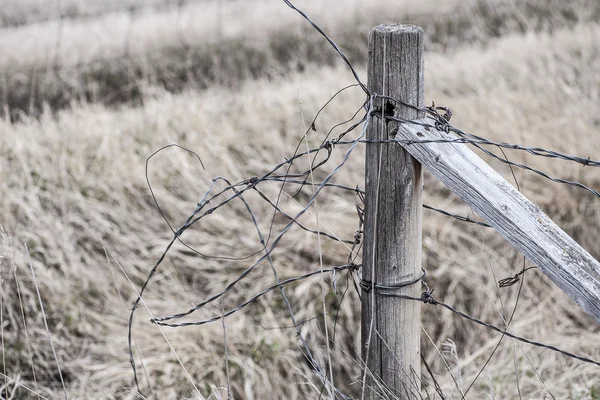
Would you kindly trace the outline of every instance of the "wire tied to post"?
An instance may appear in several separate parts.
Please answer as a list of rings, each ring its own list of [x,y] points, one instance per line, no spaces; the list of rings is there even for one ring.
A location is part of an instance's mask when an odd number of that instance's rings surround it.
[[[427,274],[425,270],[421,267],[422,274],[418,277],[411,280],[398,283],[394,284],[382,284],[374,283],[370,281],[359,278],[360,286],[364,292],[368,293],[374,289],[377,293],[379,290],[379,294],[389,296],[394,296],[394,293],[389,293],[389,291],[395,291],[405,287],[410,286],[423,281]]]

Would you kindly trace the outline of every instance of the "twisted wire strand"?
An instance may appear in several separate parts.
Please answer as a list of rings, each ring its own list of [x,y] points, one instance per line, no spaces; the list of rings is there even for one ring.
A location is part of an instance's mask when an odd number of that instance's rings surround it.
[[[556,352],[568,357],[584,362],[600,366],[600,361],[575,354],[559,348],[555,346],[549,345],[523,337],[516,335],[505,329],[500,328],[492,324],[485,322],[456,309],[450,305],[436,299],[432,294],[433,291],[424,291],[419,298],[404,295],[395,293],[387,293],[383,292],[378,294],[383,296],[396,297],[408,300],[417,301],[433,305],[439,305],[462,318],[487,328],[524,343]]]
[[[470,144],[502,162],[537,174],[552,181],[582,188],[600,198],[599,192],[579,182],[552,177],[540,170],[499,157],[484,146],[489,146],[526,152],[535,156],[568,161],[591,167],[600,167],[600,162],[587,157],[574,156],[551,150],[489,140],[479,136],[467,133],[450,125],[452,111],[444,107],[417,107],[387,96],[372,94],[361,81],[356,70],[334,41],[305,14],[288,0],[282,0],[285,4],[300,14],[318,32],[324,37],[351,71],[357,83],[346,87],[334,94],[317,113],[303,137],[316,130],[315,123],[321,112],[337,96],[352,87],[359,87],[366,93],[367,99],[351,118],[334,125],[327,133],[320,146],[300,152],[300,141],[292,156],[279,163],[262,175],[249,178],[233,184],[223,177],[214,178],[208,190],[182,225],[176,230],[168,220],[157,200],[148,176],[148,164],[151,158],[172,145],[160,149],[148,158],[146,166],[147,182],[156,206],[172,232],[173,237],[149,273],[140,290],[130,314],[128,335],[130,360],[133,370],[136,387],[140,391],[132,347],[132,330],[134,313],[149,283],[175,242],[179,241],[202,257],[227,261],[239,261],[259,257],[222,290],[212,295],[185,311],[168,316],[158,317],[149,320],[154,324],[172,327],[198,326],[222,320],[242,310],[269,292],[279,289],[284,297],[294,328],[299,332],[292,308],[283,291],[284,286],[324,273],[332,273],[332,285],[337,293],[336,274],[347,270],[350,277],[361,266],[355,263],[362,240],[362,216],[364,206],[364,191],[359,188],[333,182],[333,177],[344,167],[353,151],[361,144],[398,144],[406,146],[426,143]],[[213,213],[236,200],[243,202],[257,230],[261,249],[245,257],[226,257],[198,252],[181,240],[185,231]],[[329,239],[352,245],[346,264],[304,274],[280,280],[270,255],[278,246],[283,238],[294,226],[310,233],[323,235]],[[356,193],[363,207],[357,206],[359,225],[353,240],[342,240],[325,232],[308,228],[299,222],[299,218],[309,210],[317,197],[325,187]],[[394,285],[352,280],[358,292],[371,289],[383,296],[390,296],[442,306],[460,317],[519,341],[557,352],[571,358],[600,366],[600,362],[565,351],[556,347],[515,335],[505,329],[486,323],[434,298],[428,287],[419,299],[397,293],[398,289],[424,281],[426,274],[424,268],[420,277]],[[171,322],[188,316],[221,298],[242,281],[259,265],[265,261],[269,263],[275,275],[276,282],[219,316],[198,321]],[[415,124],[455,133],[458,137],[449,139],[401,140],[365,140],[365,132],[372,118],[382,118],[398,123]],[[337,147],[345,147],[343,158],[320,182],[315,183],[315,190],[301,210],[294,215],[287,214],[279,204],[285,184],[299,185],[298,194],[307,183],[311,173],[329,164]],[[431,124],[418,121],[409,121],[376,111],[373,103],[379,98],[401,104],[426,113],[431,120]],[[256,192],[263,201],[274,210],[267,236],[263,236],[254,213],[243,196],[249,191]],[[305,354],[324,387],[329,384],[327,376],[312,355],[305,339],[299,334]],[[451,217],[459,221],[489,227],[487,223],[478,221],[424,204],[426,209]],[[312,163],[308,169],[297,173],[291,173],[291,168],[295,160],[314,155]],[[282,184],[276,201],[271,200],[260,188],[268,182]],[[362,109],[365,113],[358,122],[353,123],[335,138],[328,139],[334,130],[353,121]],[[278,214],[284,216],[287,222],[271,241],[275,218]],[[517,282],[526,269],[512,277],[501,280],[499,286],[504,287]],[[350,398],[333,386],[334,397],[345,399]],[[346,139],[347,135],[361,127],[360,133],[355,139]],[[317,154],[325,151],[325,156],[317,162]],[[227,185],[219,190],[216,186],[221,182]],[[435,378],[428,368],[434,382]]]
[[[180,314],[167,317],[150,318],[150,322],[159,325],[171,327],[179,327],[198,326],[213,322],[218,321],[225,317],[228,317],[241,310],[261,297],[270,292],[289,284],[304,280],[323,273],[332,273],[341,272],[347,270],[357,270],[361,265],[353,264],[344,264],[346,265],[337,266],[321,270],[315,271],[294,277],[285,279],[268,287],[252,296],[245,301],[234,308],[218,316],[194,322],[169,323],[163,321],[168,321],[175,318],[179,318]],[[227,291],[223,291],[215,296],[219,297],[225,294]]]

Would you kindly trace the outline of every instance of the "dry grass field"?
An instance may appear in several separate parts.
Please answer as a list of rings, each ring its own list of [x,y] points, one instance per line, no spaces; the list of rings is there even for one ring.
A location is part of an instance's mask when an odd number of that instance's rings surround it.
[[[200,154],[205,171],[194,156],[171,147],[151,159],[147,173],[160,206],[176,228],[186,220],[216,175],[235,182],[263,173],[292,154],[318,109],[341,88],[354,82],[352,75],[306,21],[278,0],[169,2],[133,13],[114,11],[115,2],[62,0],[67,19],[41,21],[56,12],[56,2],[3,0],[0,15],[0,199],[0,331],[1,335],[0,392],[3,399],[137,399],[126,340],[129,314],[137,292],[173,235],[151,198],[145,175],[146,158],[163,146],[176,143]],[[426,99],[453,109],[453,126],[495,140],[539,147],[600,159],[600,4],[596,1],[523,0],[373,1],[344,0],[331,5],[315,0],[297,2],[345,51],[365,81],[366,38],[370,27],[383,22],[407,22],[422,25],[427,35],[425,73]],[[233,399],[318,399],[321,387],[305,358],[280,295],[274,291],[229,318],[199,327],[159,328],[147,319],[179,312],[225,288],[253,259],[233,261],[201,256],[178,244],[174,246],[149,285],[132,327],[141,390],[147,399],[226,399],[228,379]],[[501,315],[511,315],[520,285],[499,289],[496,280],[514,275],[522,268],[523,258],[495,232],[424,210],[424,266],[436,297],[477,318],[502,327]],[[467,395],[467,399],[600,399],[600,367],[505,338]],[[333,383],[360,399],[360,300],[345,275],[338,277],[336,294],[328,274],[287,286],[286,292],[314,357],[324,366],[328,359],[325,329],[337,332],[331,353]],[[600,326],[536,269],[526,272],[510,331],[596,360],[600,358]],[[501,336],[433,306],[423,306],[422,349],[448,399],[459,399],[485,364]],[[515,171],[520,190],[596,258],[600,257],[600,199],[581,189],[557,184],[523,171]],[[183,239],[201,253],[239,258],[261,249],[256,230],[242,202],[231,202],[184,233]],[[281,241],[272,258],[281,278],[293,277],[322,268],[346,263],[348,246],[294,228]],[[302,220],[306,225],[351,240],[357,227],[355,193],[326,189]],[[218,316],[275,282],[269,266],[261,263],[236,289],[189,321]],[[510,152],[509,159],[600,190],[600,169]],[[336,98],[321,114],[307,142],[318,145],[330,127],[351,117],[366,99],[360,89],[353,87]],[[473,212],[432,177],[426,175],[425,203],[465,216]],[[334,182],[364,187],[364,148],[359,146]],[[268,231],[273,209],[255,194],[247,197],[262,229]],[[294,188],[285,186],[280,206],[292,215],[300,211],[312,191],[292,199]],[[262,191],[274,200],[281,186],[265,182]],[[337,149],[319,179],[342,159],[343,150]],[[513,182],[505,165],[490,163]],[[276,217],[275,231],[289,222]]]

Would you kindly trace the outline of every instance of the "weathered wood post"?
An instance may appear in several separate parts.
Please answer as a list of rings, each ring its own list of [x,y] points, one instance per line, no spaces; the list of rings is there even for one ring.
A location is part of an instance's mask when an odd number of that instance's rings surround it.
[[[394,286],[421,276],[422,226],[422,166],[397,143],[366,143],[366,189],[364,227],[362,315],[362,358],[366,368],[363,399],[382,398],[378,394],[384,392],[396,398],[413,400],[420,397],[420,302],[386,296],[372,285]],[[422,107],[424,103],[423,29],[410,25],[381,25],[371,30],[369,38],[368,85],[371,94],[387,96],[407,104]],[[374,103],[375,112],[367,131],[367,139],[395,139],[398,123],[385,120],[384,114],[410,120],[422,117],[416,109],[379,96]],[[421,292],[420,282],[400,289],[384,290],[387,294],[391,293],[419,297]]]

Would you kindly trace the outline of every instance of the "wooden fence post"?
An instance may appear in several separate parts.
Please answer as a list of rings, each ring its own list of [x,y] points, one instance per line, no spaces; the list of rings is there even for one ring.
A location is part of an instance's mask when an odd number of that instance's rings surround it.
[[[380,399],[383,392],[395,399],[420,399],[420,316],[421,302],[383,295],[381,290],[373,289],[375,285],[393,286],[419,277],[421,273],[422,229],[422,166],[400,146],[394,143],[366,143],[366,189],[364,225],[362,315],[362,359],[366,367],[363,385],[365,399]],[[424,106],[423,41],[423,29],[410,25],[380,25],[372,30],[369,37],[368,86],[370,93],[389,97],[414,106]],[[374,113],[367,131],[367,139],[394,139],[398,123],[384,120],[383,115],[389,115],[410,120],[423,116],[413,108],[378,96],[374,103]],[[419,297],[421,292],[420,282],[400,289],[384,290],[387,294],[391,293]]]

